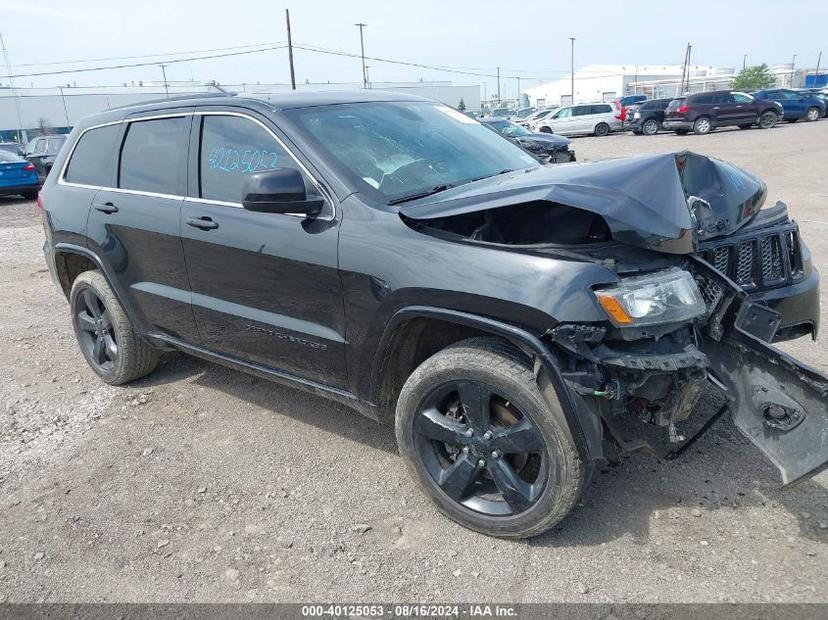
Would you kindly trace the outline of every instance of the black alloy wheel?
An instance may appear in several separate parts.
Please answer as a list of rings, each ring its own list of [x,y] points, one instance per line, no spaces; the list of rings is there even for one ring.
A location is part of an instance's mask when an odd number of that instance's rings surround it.
[[[507,516],[520,514],[531,508],[542,494],[549,478],[550,461],[541,431],[533,421],[487,384],[469,379],[442,384],[423,400],[414,420],[414,440],[417,457],[438,487],[449,497],[469,510],[488,516]]]
[[[113,370],[118,361],[118,349],[117,336],[113,324],[111,314],[101,299],[92,288],[85,288],[76,298],[73,313],[81,348],[87,359],[100,371],[109,372]]]

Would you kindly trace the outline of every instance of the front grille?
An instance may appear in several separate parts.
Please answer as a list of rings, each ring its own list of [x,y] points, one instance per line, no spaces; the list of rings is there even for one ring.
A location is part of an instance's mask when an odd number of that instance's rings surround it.
[[[723,243],[709,246],[700,253],[704,259],[747,291],[762,290],[802,279],[802,264],[798,231],[794,228],[781,232],[774,232],[731,243],[724,239]]]

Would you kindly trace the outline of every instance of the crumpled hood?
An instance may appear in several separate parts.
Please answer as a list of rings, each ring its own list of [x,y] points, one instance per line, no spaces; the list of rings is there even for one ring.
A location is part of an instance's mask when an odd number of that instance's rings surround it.
[[[615,239],[623,243],[674,254],[693,253],[699,241],[732,233],[752,218],[763,205],[766,195],[766,185],[755,176],[726,162],[687,151],[572,165],[545,167],[490,178],[460,186],[408,204],[400,209],[401,215],[414,220],[427,220],[535,201],[553,202],[599,214],[605,219]]]
[[[515,140],[522,144],[528,144],[537,145],[545,149],[554,149],[569,146],[571,140],[563,136],[552,134],[543,134],[539,133],[537,134],[522,136],[516,136]]]

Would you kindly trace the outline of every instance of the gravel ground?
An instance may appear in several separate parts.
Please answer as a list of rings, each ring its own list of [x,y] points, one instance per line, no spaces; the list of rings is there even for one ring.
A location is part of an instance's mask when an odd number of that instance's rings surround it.
[[[503,542],[467,531],[440,516],[406,475],[391,431],[325,400],[185,356],[168,355],[153,376],[127,388],[106,387],[88,369],[74,343],[65,300],[52,287],[41,256],[42,230],[33,203],[0,197],[0,433],[0,601],[337,601],[672,602],[743,601],[828,602],[828,472],[790,489],[780,489],[777,472],[727,421],[721,421],[680,460],[666,463],[640,453],[597,473],[578,507],[558,528],[529,542]],[[575,140],[580,160],[688,148],[725,158],[761,175],[769,185],[770,199],[787,201],[823,271],[828,273],[828,191],[824,184],[828,121],[784,126],[768,131],[719,131],[707,136],[616,136]],[[816,344],[804,340],[785,345],[788,350],[828,373],[825,336]],[[823,323],[828,326],[828,300],[823,287]]]

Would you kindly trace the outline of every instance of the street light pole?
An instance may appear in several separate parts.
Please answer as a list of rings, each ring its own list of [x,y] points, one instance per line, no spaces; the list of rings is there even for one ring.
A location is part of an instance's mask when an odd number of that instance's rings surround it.
[[[575,38],[570,36],[571,48],[571,96],[570,105],[574,105],[574,46]]]
[[[361,55],[362,63],[363,82],[363,86],[366,90],[368,88],[367,71],[366,72],[365,59],[364,44],[363,29],[368,25],[364,23],[358,23],[354,25],[359,28],[360,34]]]
[[[747,54],[744,54],[743,57],[743,68],[742,66],[743,72],[746,68],[746,62]]]

